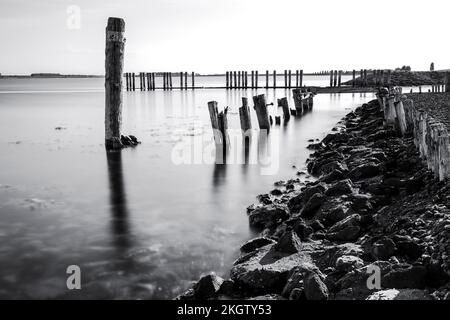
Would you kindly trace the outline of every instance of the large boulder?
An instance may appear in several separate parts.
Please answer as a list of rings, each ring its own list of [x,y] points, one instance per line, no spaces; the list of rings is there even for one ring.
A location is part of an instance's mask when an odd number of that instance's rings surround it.
[[[282,235],[278,241],[273,247],[273,249],[279,252],[283,253],[292,254],[300,252],[301,242],[299,238],[296,233],[292,231],[288,231]]]
[[[249,213],[249,220],[250,226],[259,229],[269,228],[273,228],[277,226],[280,221],[286,220],[289,216],[287,210],[284,206],[276,205],[268,205],[261,207],[257,208]]]
[[[388,259],[395,254],[396,250],[396,246],[393,240],[385,237],[373,243],[372,248],[372,253],[374,257],[378,260],[386,260]]]
[[[330,187],[329,187],[325,193],[328,196],[338,196],[352,194],[356,191],[353,184],[350,179],[346,179],[335,183]]]
[[[356,256],[348,255],[343,255],[336,260],[336,269],[339,271],[348,272],[354,269],[357,269],[363,267],[364,263],[362,259]]]
[[[310,255],[311,251],[318,250],[310,245],[302,244],[302,248],[299,253],[289,255],[277,253],[272,247],[275,245],[270,245],[257,249],[250,258],[233,266],[230,272],[231,279],[238,285],[248,292],[252,294],[281,293],[287,281],[289,273],[295,268],[301,268],[307,270],[314,270],[317,268],[313,263]]]
[[[361,220],[361,216],[358,214],[353,214],[342,220],[338,222],[334,225],[328,230],[327,237],[329,240],[342,241],[352,241],[357,240],[361,232],[360,224]]]
[[[310,272],[306,277],[304,280],[304,293],[307,300],[327,300],[329,295],[329,292],[327,287],[323,281],[318,274],[314,272]]]
[[[301,212],[301,216],[307,218],[312,218],[321,206],[323,202],[324,202],[326,198],[324,194],[319,192],[315,194],[314,194],[308,201],[303,208]]]
[[[385,288],[394,288],[398,289],[407,288],[415,288],[422,289],[426,286],[427,274],[427,269],[423,266],[407,266],[405,267],[398,268],[391,271],[382,277],[381,285]]]
[[[432,298],[426,291],[415,289],[390,289],[378,291],[370,295],[366,300],[432,300]]]
[[[251,239],[241,246],[240,250],[244,253],[249,253],[257,249],[258,248],[271,244],[275,243],[275,241],[266,237],[260,237],[252,239]]]
[[[320,183],[306,188],[301,192],[301,193],[296,196],[295,196],[289,200],[288,204],[288,208],[293,212],[299,212],[302,207],[309,201],[312,196],[318,193],[322,193],[325,192],[326,188],[324,184]]]
[[[221,286],[224,281],[222,278],[213,273],[202,277],[193,287],[194,293],[195,298],[200,299],[206,299],[210,298],[214,296],[218,293]]]

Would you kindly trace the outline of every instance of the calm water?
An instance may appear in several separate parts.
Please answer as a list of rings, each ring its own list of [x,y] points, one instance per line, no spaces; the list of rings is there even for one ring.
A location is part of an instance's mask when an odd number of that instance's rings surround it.
[[[296,171],[302,168],[309,153],[306,148],[309,138],[322,138],[349,109],[374,98],[372,94],[316,95],[313,111],[301,118],[291,119],[287,126],[274,126],[267,142],[261,141],[257,135],[252,138],[248,154],[244,153],[239,139],[232,139],[229,165],[214,165],[214,146],[207,107],[207,101],[217,100],[220,108],[229,105],[229,128],[239,129],[238,108],[241,104],[241,97],[265,93],[269,103],[286,95],[294,106],[288,90],[215,90],[137,92],[124,94],[123,132],[137,135],[142,142],[139,147],[108,155],[104,150],[103,139],[104,104],[103,79],[34,79],[10,80],[0,79],[0,298],[105,298],[128,299],[171,298],[186,288],[202,274],[213,271],[224,275],[238,254],[238,247],[251,236],[245,208],[256,200],[257,195],[272,190],[274,181],[295,177]],[[68,291],[66,287],[66,267],[73,264],[80,265],[82,272],[82,291]],[[271,153],[270,162],[258,161],[265,150]],[[253,127],[257,127],[256,116],[252,110]],[[327,83],[328,77],[310,80]],[[279,113],[276,107],[269,107],[272,114]],[[249,159],[244,165],[242,159]]]

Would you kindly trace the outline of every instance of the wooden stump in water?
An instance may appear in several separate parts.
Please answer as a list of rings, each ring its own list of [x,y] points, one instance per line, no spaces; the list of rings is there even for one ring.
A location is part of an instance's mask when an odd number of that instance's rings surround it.
[[[301,115],[302,111],[303,113],[302,100],[302,91],[299,87],[298,89],[293,89],[293,97],[295,109],[297,110],[297,115],[299,111]]]
[[[264,94],[260,94],[262,95],[254,96],[253,98],[254,104],[254,108],[256,112],[259,126],[261,130],[265,130],[270,131],[270,125],[265,96]]]
[[[281,106],[283,111],[284,121],[286,122],[290,120],[290,112],[287,99],[285,96],[284,98],[278,99],[278,106]]]
[[[245,96],[242,99],[242,107],[239,108],[240,122],[241,128],[244,133],[248,132],[246,131],[252,128],[251,124],[250,111],[248,104],[248,100]]]
[[[109,18],[106,29],[105,67],[105,145],[107,150],[118,149],[122,147],[120,140],[121,136],[122,107],[123,103],[122,98],[122,89],[123,83],[122,79],[124,60],[125,37],[124,39],[125,24],[124,20],[120,18]]]

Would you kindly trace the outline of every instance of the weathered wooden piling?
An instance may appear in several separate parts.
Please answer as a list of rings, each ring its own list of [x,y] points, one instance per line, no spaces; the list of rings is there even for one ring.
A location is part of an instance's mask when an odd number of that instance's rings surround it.
[[[249,72],[245,71],[245,88],[248,89],[248,73]]]
[[[367,70],[368,69],[364,69],[364,87],[367,87],[368,85]]]
[[[297,110],[297,114],[300,113],[300,115],[303,111],[303,109],[302,104],[303,106],[302,100],[303,94],[301,89],[299,88],[295,89],[293,89],[292,94],[293,92],[293,97],[295,109]]]
[[[258,81],[259,77],[258,74],[258,70],[256,70],[255,73],[255,88],[257,89],[259,88]]]
[[[241,71],[238,71],[238,83],[237,88],[241,88]]]
[[[246,97],[242,97],[242,107],[239,108],[240,122],[242,132],[245,133],[250,129],[252,128],[251,124],[250,111],[248,104],[248,100]]]
[[[339,70],[338,77],[338,87],[341,87],[342,77],[342,70]]]
[[[270,71],[266,70],[266,83],[265,88],[268,89],[269,87],[269,72]]]
[[[275,90],[276,86],[276,76],[277,78],[276,70],[274,70],[273,73],[273,87]]]
[[[291,84],[291,70],[289,70],[288,73],[288,87],[291,88],[292,87]]]
[[[287,70],[284,70],[284,88],[287,88]]]
[[[229,89],[229,81],[228,72],[227,70],[225,75],[226,79],[226,89]]]
[[[278,100],[278,106],[280,106],[282,107],[284,120],[286,122],[290,120],[290,112],[288,104],[288,101],[286,97],[279,99]]]
[[[251,72],[251,87],[252,89],[255,88],[254,73],[253,69]]]
[[[226,132],[228,127],[227,120],[227,112],[228,108],[225,108],[225,110],[219,113],[218,110],[218,103],[215,101],[211,101],[207,103],[210,116],[211,123],[213,131],[214,141],[215,139],[216,146],[222,145],[225,152],[227,141]]]
[[[107,22],[106,33],[105,64],[105,146],[107,150],[117,149],[122,147],[121,138],[122,103],[122,89],[123,83],[122,79],[124,60],[125,37],[124,39],[125,24],[124,20],[120,18],[114,18],[110,17]]]
[[[184,85],[186,90],[188,89],[188,72],[184,72],[184,81],[185,81]]]
[[[234,71],[233,72],[234,85],[233,88],[236,89],[237,87],[237,73],[238,72]]]
[[[266,102],[265,96],[266,95],[263,94],[256,96],[253,97],[254,107],[254,108],[256,112],[259,126],[261,130],[265,130],[270,131],[270,123]]]
[[[191,74],[191,81],[192,89],[195,89],[195,74],[193,71]]]
[[[336,71],[335,69],[334,73],[333,86],[336,87],[337,87],[338,73],[337,69]]]
[[[352,77],[352,87],[355,87],[356,71],[355,68],[354,70],[353,68]]]
[[[303,87],[303,70],[300,70],[300,75],[299,86],[300,88]]]
[[[295,87],[298,88],[299,86],[299,70],[296,70],[295,79],[296,79],[296,83]]]

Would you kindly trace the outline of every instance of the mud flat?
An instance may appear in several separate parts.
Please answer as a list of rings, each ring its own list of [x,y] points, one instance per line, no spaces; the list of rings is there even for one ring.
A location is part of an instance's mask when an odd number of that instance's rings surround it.
[[[398,299],[450,299],[450,179],[440,180],[427,166],[414,143],[414,133],[403,134],[394,128],[387,126],[382,106],[375,100],[358,108],[344,117],[320,143],[309,145],[315,151],[307,162],[307,171],[318,180],[304,184],[297,180],[276,182],[274,190],[258,199],[262,202],[248,207],[249,224],[260,231],[259,237],[242,245],[240,256],[231,268],[229,278],[224,279],[214,274],[206,275],[178,299],[290,299],[294,300],[359,299],[391,300]]]

